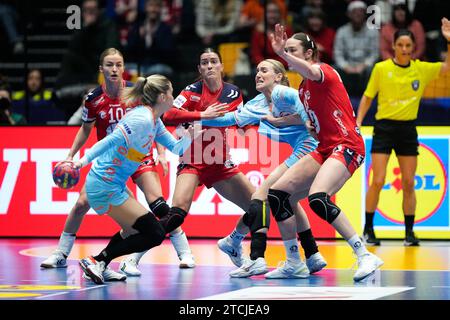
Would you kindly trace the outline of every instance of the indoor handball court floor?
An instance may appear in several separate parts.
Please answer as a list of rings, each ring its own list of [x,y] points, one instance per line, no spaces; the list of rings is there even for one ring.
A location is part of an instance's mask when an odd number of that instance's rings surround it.
[[[351,268],[355,260],[349,247],[342,241],[319,241],[319,248],[328,263],[327,268],[307,279],[285,280],[267,280],[262,276],[243,279],[232,279],[227,275],[234,268],[226,255],[217,249],[215,240],[203,240],[191,239],[190,244],[196,259],[197,266],[193,269],[178,269],[178,259],[170,242],[167,238],[162,245],[150,251],[141,261],[141,269],[143,273],[141,277],[130,277],[124,282],[108,282],[103,285],[96,285],[82,278],[82,272],[78,265],[78,258],[97,253],[106,245],[108,239],[78,239],[70,256],[68,268],[58,269],[41,269],[40,264],[56,247],[57,239],[4,239],[0,240],[0,300],[194,300],[198,299],[219,300],[342,300],[371,300],[375,299],[390,300],[450,300],[450,242],[422,241],[420,247],[404,247],[401,241],[383,241],[381,246],[368,249],[380,256],[385,262],[384,266],[362,283],[354,283],[352,277],[354,272]],[[282,241],[269,241],[266,257],[269,267],[274,268],[284,257]],[[117,270],[120,260],[115,260],[110,266]],[[249,253],[249,241],[244,241],[245,252]]]

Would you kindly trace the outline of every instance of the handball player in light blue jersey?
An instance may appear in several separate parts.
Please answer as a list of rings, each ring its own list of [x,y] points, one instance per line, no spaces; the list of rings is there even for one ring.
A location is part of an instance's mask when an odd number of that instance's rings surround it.
[[[95,159],[86,180],[86,191],[89,204],[98,214],[107,214],[121,226],[122,230],[114,235],[105,249],[98,256],[91,256],[80,260],[80,265],[86,276],[98,284],[104,283],[103,271],[114,258],[131,253],[145,251],[162,243],[166,233],[164,226],[156,217],[127,192],[126,182],[139,166],[142,160],[149,152],[154,140],[176,154],[182,155],[192,142],[193,128],[184,131],[181,139],[177,140],[169,133],[160,119],[161,115],[173,105],[173,89],[171,83],[166,77],[159,75],[153,75],[146,78],[139,78],[134,87],[124,89],[123,100],[130,106],[137,105],[124,116],[112,133],[94,145],[75,165],[80,168],[85,166]]]
[[[270,218],[270,207],[267,202],[268,190],[285,172],[301,158],[315,149],[319,143],[310,133],[306,126],[309,125],[309,119],[299,98],[297,90],[290,88],[285,69],[281,63],[272,59],[266,59],[257,66],[257,73],[255,78],[256,88],[261,93],[237,110],[226,114],[222,117],[208,120],[202,120],[202,125],[213,126],[228,126],[237,125],[241,127],[248,125],[259,125],[258,132],[276,141],[289,144],[293,150],[291,155],[269,175],[257,191],[253,194],[248,214],[244,215],[251,231],[256,230],[262,225],[267,226]],[[283,241],[288,253],[289,268],[283,268],[283,273],[276,276],[280,278],[306,278],[310,274],[320,271],[326,266],[326,262],[318,250],[315,240],[312,234],[309,222],[305,212],[294,198],[291,205],[294,209],[297,223],[296,230],[283,222],[285,217],[274,217],[277,222],[283,237]],[[264,234],[252,232],[252,238],[250,258],[239,268],[230,273],[230,277],[247,277],[268,272],[264,256],[266,245],[266,238]],[[229,236],[219,241],[219,246],[225,252],[230,252],[232,248],[232,243]],[[300,241],[305,251],[306,263],[302,262],[298,251],[297,232]]]

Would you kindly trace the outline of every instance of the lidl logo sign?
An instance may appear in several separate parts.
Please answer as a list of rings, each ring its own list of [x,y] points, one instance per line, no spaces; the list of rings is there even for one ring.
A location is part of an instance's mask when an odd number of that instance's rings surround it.
[[[416,195],[415,227],[432,230],[439,228],[450,228],[449,197],[448,183],[449,155],[449,138],[424,138],[419,140],[419,149],[418,164],[414,181],[414,187]],[[387,167],[385,183],[381,192],[374,223],[376,227],[385,227],[395,229],[397,227],[403,229],[404,222],[403,211],[403,197],[401,177],[401,171],[394,152],[391,156]],[[372,180],[372,165],[371,156],[369,152],[366,159],[365,184],[367,190]],[[372,139],[366,139],[366,149],[370,151],[371,147]]]

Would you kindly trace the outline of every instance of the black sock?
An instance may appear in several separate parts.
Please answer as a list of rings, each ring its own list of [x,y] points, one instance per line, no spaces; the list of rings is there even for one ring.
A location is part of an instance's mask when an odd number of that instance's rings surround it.
[[[118,241],[112,245],[107,247],[98,255],[93,257],[96,261],[105,261],[106,266],[114,259],[118,257],[136,252],[140,252],[145,251],[151,248],[148,244],[148,235],[139,233],[129,236],[125,239]]]
[[[264,258],[267,242],[267,235],[264,233],[258,232],[256,232],[251,234],[251,251],[250,256],[251,260],[255,260],[260,257]]]
[[[315,239],[310,228],[307,230],[298,233],[298,239],[300,240],[302,248],[304,249],[305,253],[305,257],[308,258],[312,255],[318,252],[318,247],[316,243]]]
[[[103,249],[101,253],[98,255],[92,257],[97,261],[105,261],[106,265],[107,265],[112,261],[107,258],[108,255],[106,251],[105,253],[105,250],[111,247],[112,247],[118,243],[123,240],[120,231],[113,235],[105,249]]]
[[[404,216],[405,224],[405,230],[407,234],[413,232],[414,221],[415,219],[415,215],[406,215]]]
[[[375,212],[367,212],[366,210],[365,215],[365,225],[364,229],[371,228],[373,228],[373,221]]]
[[[109,248],[109,247],[114,245],[122,240],[123,240],[123,238],[120,233],[120,231],[116,233],[110,240],[107,246],[105,247],[108,248]]]

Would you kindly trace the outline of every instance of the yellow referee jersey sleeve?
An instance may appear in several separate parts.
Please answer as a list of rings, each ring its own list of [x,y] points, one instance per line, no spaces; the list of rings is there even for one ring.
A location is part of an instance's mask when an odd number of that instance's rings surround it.
[[[373,99],[378,93],[378,109],[375,116],[376,120],[385,119],[405,121],[416,119],[421,98],[425,88],[429,82],[438,76],[442,65],[442,62],[433,63],[425,62],[418,60],[412,60],[409,66],[404,67],[395,64],[392,59],[390,59],[377,63],[374,67],[366,89],[364,95]]]

